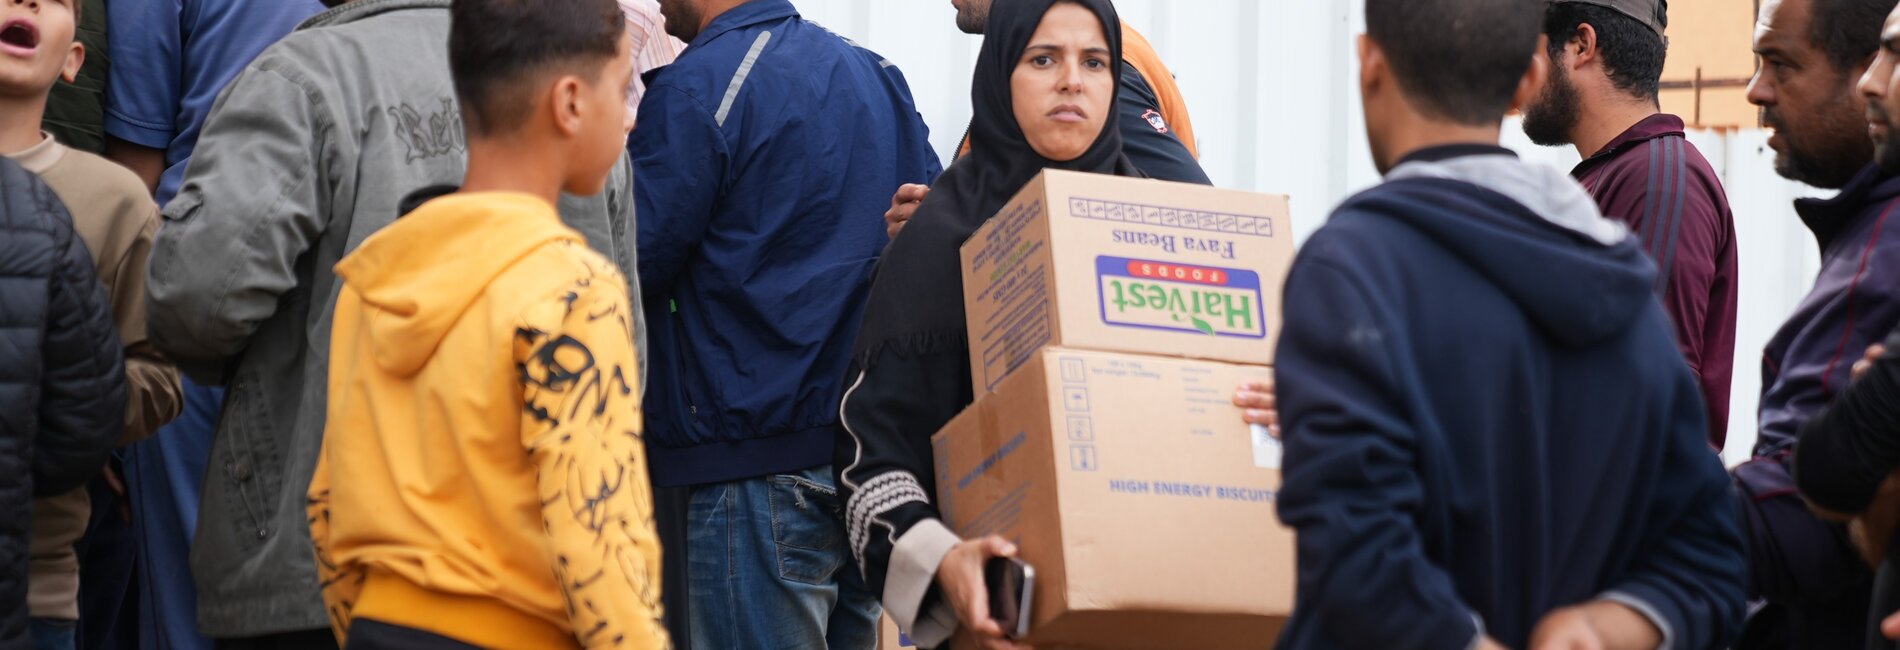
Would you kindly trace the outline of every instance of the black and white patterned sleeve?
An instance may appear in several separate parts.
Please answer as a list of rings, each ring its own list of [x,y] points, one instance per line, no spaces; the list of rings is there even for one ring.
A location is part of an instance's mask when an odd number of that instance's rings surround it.
[[[842,494],[846,497],[846,521],[850,544],[866,582],[898,624],[921,647],[932,647],[948,639],[958,626],[954,613],[935,588],[935,575],[941,560],[961,539],[945,526],[934,503],[935,472],[930,438],[972,400],[967,354],[955,345],[941,350],[911,354],[888,351],[870,356],[866,368],[852,368],[841,407],[842,429],[834,461]]]

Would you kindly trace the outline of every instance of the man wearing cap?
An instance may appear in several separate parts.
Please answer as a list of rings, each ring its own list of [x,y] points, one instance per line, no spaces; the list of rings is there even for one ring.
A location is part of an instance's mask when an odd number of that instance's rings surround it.
[[[1536,143],[1547,146],[1573,145],[1584,159],[1571,173],[1587,189],[1605,216],[1623,223],[1642,239],[1645,250],[1660,268],[1655,290],[1671,318],[1682,355],[1698,376],[1708,414],[1710,446],[1720,451],[1726,435],[1736,327],[1737,285],[1737,251],[1733,218],[1721,183],[1706,159],[1685,138],[1682,118],[1659,111],[1658,92],[1666,55],[1667,0],[1548,0],[1544,24],[1551,74],[1536,101],[1525,110],[1524,131]]]

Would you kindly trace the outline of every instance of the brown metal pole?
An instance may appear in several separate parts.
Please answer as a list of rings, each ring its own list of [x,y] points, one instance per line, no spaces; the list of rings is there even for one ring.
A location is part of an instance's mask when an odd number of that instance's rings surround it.
[[[1703,68],[1697,65],[1695,79],[1694,102],[1694,124],[1698,127],[1702,125],[1702,102],[1703,80]]]

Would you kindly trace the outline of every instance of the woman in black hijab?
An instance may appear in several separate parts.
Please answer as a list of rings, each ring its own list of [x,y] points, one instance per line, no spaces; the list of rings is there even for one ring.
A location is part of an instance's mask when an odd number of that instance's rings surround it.
[[[999,537],[965,542],[945,527],[935,506],[931,436],[973,401],[959,247],[1026,184],[1045,168],[1130,176],[1140,175],[1125,157],[1115,121],[1115,103],[1122,62],[1119,19],[1110,0],[1011,0],[994,5],[973,79],[972,151],[948,169],[884,256],[874,280],[842,407],[843,426],[834,467],[839,468],[850,543],[872,593],[881,594],[885,608],[922,648],[942,643],[961,624],[993,648],[1012,648],[988,613],[981,565],[987,557],[1013,555],[1015,549]]]

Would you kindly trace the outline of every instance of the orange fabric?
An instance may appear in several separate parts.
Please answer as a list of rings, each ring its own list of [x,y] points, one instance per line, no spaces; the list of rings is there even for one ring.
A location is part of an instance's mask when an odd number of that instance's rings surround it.
[[[382,623],[406,627],[460,640],[471,645],[500,648],[515,647],[554,650],[579,648],[576,637],[567,626],[555,624],[492,598],[452,594],[420,587],[394,574],[379,570],[370,570],[364,580],[351,617],[374,620]]]
[[[1123,23],[1123,51],[1124,61],[1138,70],[1156,94],[1160,111],[1177,138],[1182,142],[1193,156],[1199,158],[1198,145],[1187,105],[1174,77],[1148,40],[1132,27]]]
[[[428,203],[372,236],[335,267],[344,284],[336,304],[330,356],[328,419],[308,497],[311,529],[326,606],[340,641],[357,614],[422,629],[487,648],[575,647],[656,650],[667,646],[659,599],[660,558],[646,468],[628,285],[613,265],[558,219],[554,206],[539,198],[513,194],[454,194]]]
[[[1160,111],[1173,133],[1195,158],[1199,158],[1198,145],[1189,111],[1184,98],[1172,74],[1148,40],[1132,27],[1123,23],[1123,47],[1124,63],[1133,67],[1142,75],[1156,94]],[[957,155],[959,158],[970,153],[971,146],[966,136]]]

